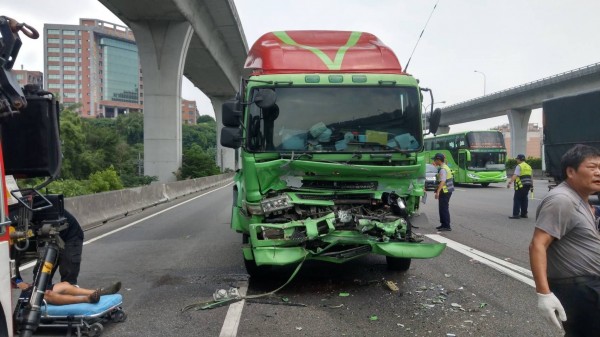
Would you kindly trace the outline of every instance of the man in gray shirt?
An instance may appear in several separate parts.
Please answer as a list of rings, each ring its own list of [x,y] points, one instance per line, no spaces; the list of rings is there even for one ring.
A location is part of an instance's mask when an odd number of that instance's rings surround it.
[[[538,296],[538,306],[543,316],[560,328],[560,324],[556,316],[562,321],[567,336],[592,336],[597,337],[600,332],[600,236],[593,209],[588,202],[590,194],[600,191],[600,150],[586,145],[576,145],[564,154],[561,160],[561,167],[564,180],[561,184],[549,192],[537,209],[536,218],[536,226],[529,249],[531,267]]]

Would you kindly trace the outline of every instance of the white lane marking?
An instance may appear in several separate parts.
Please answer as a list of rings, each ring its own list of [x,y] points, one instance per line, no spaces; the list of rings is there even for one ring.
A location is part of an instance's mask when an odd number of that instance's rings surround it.
[[[242,300],[230,305],[221,330],[219,337],[233,337],[237,336],[237,333],[245,300]],[[135,225],[146,220],[201,197],[229,186],[233,183],[228,184],[195,197],[155,213],[141,219],[119,228],[84,242],[84,245],[91,243],[102,238],[113,234],[127,228]],[[239,292],[242,297],[246,295],[248,286],[247,280],[240,285]],[[36,261],[33,261],[20,267],[19,270],[24,270],[33,267]]]
[[[237,333],[245,300],[241,300],[230,305],[223,324],[219,337],[233,337],[237,336]],[[239,292],[242,297],[246,296],[248,285],[248,281],[243,281],[239,288]]]
[[[154,213],[139,220],[133,222],[129,224],[106,233],[102,235],[96,237],[84,242],[83,245],[91,243],[105,237],[113,234],[142,222],[163,213],[180,206],[211,193],[227,187],[233,183],[228,183],[228,184],[197,196],[167,208],[161,211]],[[22,271],[32,267],[35,265],[36,261],[35,260],[20,266],[19,270]]]
[[[527,269],[500,259],[449,239],[440,235],[434,234],[428,234],[427,237],[435,241],[442,243],[446,243],[447,247],[448,247],[496,270],[502,273],[526,284],[535,288],[535,282],[529,277],[533,277],[531,271]]]

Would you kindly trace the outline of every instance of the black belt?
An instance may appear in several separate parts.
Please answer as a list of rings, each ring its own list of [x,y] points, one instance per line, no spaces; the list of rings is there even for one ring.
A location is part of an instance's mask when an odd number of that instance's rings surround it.
[[[560,285],[558,284],[575,284],[586,283],[592,281],[600,280],[600,276],[576,276],[578,277],[574,277],[555,279],[548,279],[549,283]]]

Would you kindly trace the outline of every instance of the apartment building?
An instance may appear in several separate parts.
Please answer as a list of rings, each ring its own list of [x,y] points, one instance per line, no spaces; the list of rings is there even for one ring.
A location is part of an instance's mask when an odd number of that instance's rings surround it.
[[[36,84],[43,88],[43,73],[39,71],[34,71],[24,70],[22,66],[20,71],[15,69],[12,70],[20,87],[24,87],[27,84]]]
[[[197,124],[197,119],[199,115],[199,114],[195,100],[188,100],[182,99],[181,102],[182,124],[190,124],[194,125]]]
[[[48,90],[58,94],[64,105],[73,105],[82,117],[94,118],[99,117],[113,118],[119,115],[133,111],[141,111],[143,107],[143,83],[137,48],[132,31],[127,27],[95,19],[79,19],[79,25],[44,24],[44,87]]]

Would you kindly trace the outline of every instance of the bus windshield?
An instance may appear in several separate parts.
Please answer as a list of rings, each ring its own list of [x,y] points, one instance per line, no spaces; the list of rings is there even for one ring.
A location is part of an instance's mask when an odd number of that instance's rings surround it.
[[[506,154],[505,152],[490,152],[486,151],[480,152],[471,151],[471,160],[468,164],[468,169],[476,171],[497,170],[505,170]]]
[[[314,152],[384,152],[399,151],[418,152],[422,147],[422,132],[419,95],[416,88],[403,87],[357,86],[347,87],[314,86],[310,87],[274,87],[277,97],[275,106],[267,109],[261,109],[255,104],[250,105],[249,109],[246,146],[251,152],[289,152],[293,151]]]

